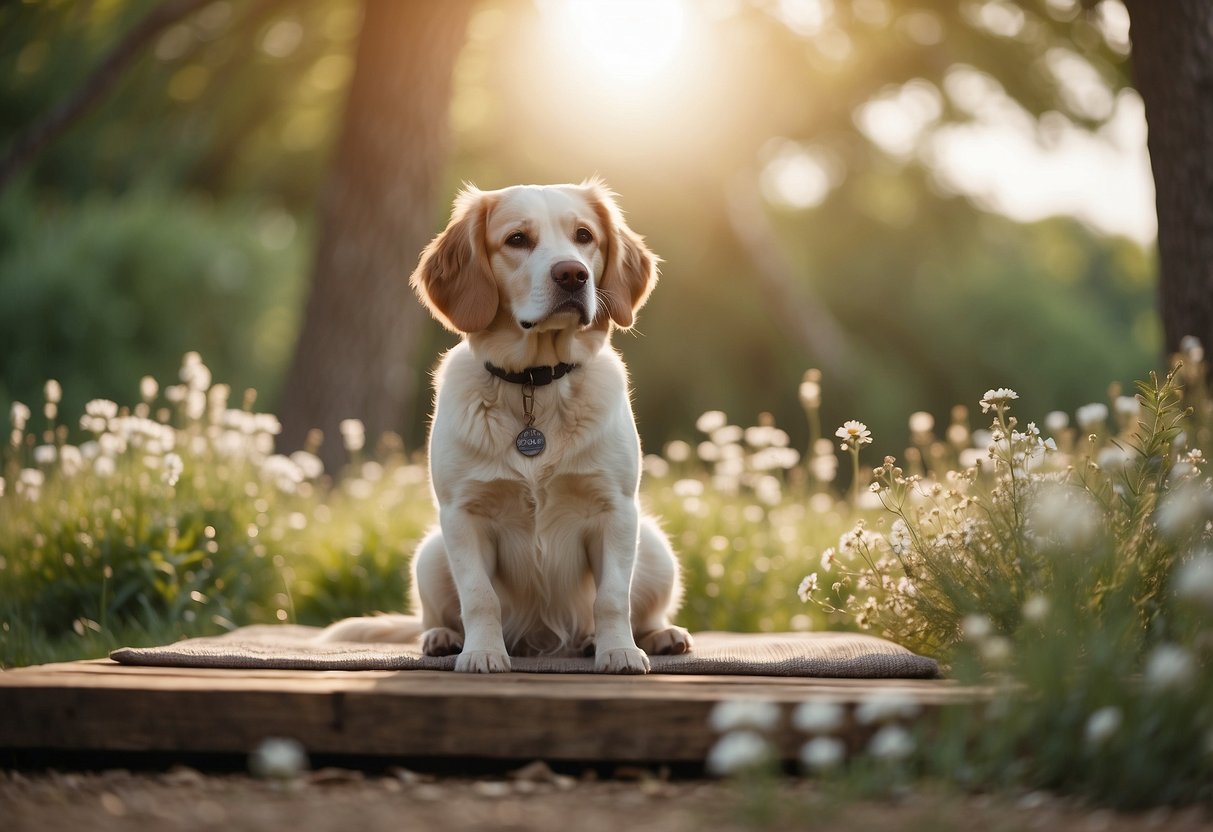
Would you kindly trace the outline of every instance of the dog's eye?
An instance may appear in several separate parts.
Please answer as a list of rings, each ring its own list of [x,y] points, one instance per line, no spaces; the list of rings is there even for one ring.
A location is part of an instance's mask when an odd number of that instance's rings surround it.
[[[515,232],[505,239],[505,245],[517,248],[525,248],[530,246],[530,240],[524,232]]]
[[[594,239],[592,232],[587,227],[579,227],[575,234],[575,241],[580,244],[585,244],[592,243]]]

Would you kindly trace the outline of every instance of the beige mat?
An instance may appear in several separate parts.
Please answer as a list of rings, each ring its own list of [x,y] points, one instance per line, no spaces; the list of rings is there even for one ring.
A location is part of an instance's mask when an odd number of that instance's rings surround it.
[[[862,634],[829,632],[762,634],[703,632],[694,635],[695,649],[687,655],[650,657],[653,674],[705,674],[847,678],[934,678],[940,674],[935,660],[917,655],[887,640]],[[320,643],[312,640],[318,628],[282,625],[245,627],[219,637],[190,639],[161,647],[117,649],[110,654],[115,661],[128,665],[303,670],[453,670],[456,657],[426,657],[415,644]],[[593,658],[513,657],[511,661],[513,671],[529,673],[593,673]]]

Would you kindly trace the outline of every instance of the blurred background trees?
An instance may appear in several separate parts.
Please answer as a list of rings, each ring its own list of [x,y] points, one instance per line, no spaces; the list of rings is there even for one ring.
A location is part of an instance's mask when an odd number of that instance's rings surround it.
[[[1152,206],[1142,103],[1128,81],[1129,11],[1117,0],[1087,8],[1076,0],[657,0],[639,4],[504,0],[459,4],[280,0],[255,4],[214,1],[163,32],[105,100],[0,192],[0,402],[34,399],[47,376],[64,382],[68,412],[93,395],[130,399],[142,373],[168,374],[186,349],[199,349],[222,381],[260,389],[263,407],[281,410],[296,442],[306,427],[353,415],[400,431],[410,449],[423,442],[428,363],[451,339],[422,317],[403,289],[421,244],[441,225],[460,179],[487,187],[603,176],[619,191],[630,222],[665,260],[662,283],[633,334],[616,339],[632,367],[639,423],[648,446],[691,433],[697,414],[717,407],[746,422],[765,412],[803,438],[796,384],[808,366],[825,369],[825,419],[863,418],[875,430],[878,451],[900,448],[908,411],[944,413],[995,385],[1019,390],[1027,417],[1104,398],[1107,382],[1137,377],[1161,361]],[[7,4],[0,12],[2,146],[74,88],[111,45],[157,4],[125,2]],[[370,285],[331,258],[344,243],[373,262]],[[360,77],[359,34],[364,15],[383,70]],[[336,336],[295,338],[338,321],[364,351],[358,362]],[[345,164],[371,200],[335,194]],[[439,7],[448,18],[439,30],[410,19]],[[443,161],[447,104],[455,151]],[[395,19],[376,22],[376,6],[393,6]],[[448,97],[444,66],[457,55]],[[379,287],[341,293],[338,284]]]

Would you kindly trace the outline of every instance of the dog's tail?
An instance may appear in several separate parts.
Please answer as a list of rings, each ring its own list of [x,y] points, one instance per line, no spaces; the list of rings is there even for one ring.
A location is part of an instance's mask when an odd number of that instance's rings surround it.
[[[382,614],[373,616],[348,618],[330,625],[315,637],[316,641],[333,642],[394,643],[404,643],[416,641],[423,631],[420,616],[397,614]]]

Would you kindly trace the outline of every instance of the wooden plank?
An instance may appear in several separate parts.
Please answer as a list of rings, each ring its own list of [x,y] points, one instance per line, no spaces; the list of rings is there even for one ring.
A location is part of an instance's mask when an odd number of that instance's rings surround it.
[[[764,698],[782,705],[786,721],[793,705],[816,697],[856,704],[875,694],[894,692],[911,697],[929,710],[946,703],[979,698],[983,692],[942,681],[801,679],[724,676],[658,676],[628,677],[521,674],[468,675],[437,671],[288,671],[126,667],[102,660],[25,668],[0,674],[0,748],[244,754],[269,735],[295,737],[313,754],[385,755],[418,758],[464,757],[624,762],[701,762],[715,739],[707,719],[717,702],[744,697]],[[779,732],[782,755],[791,759],[802,740],[790,729]]]

